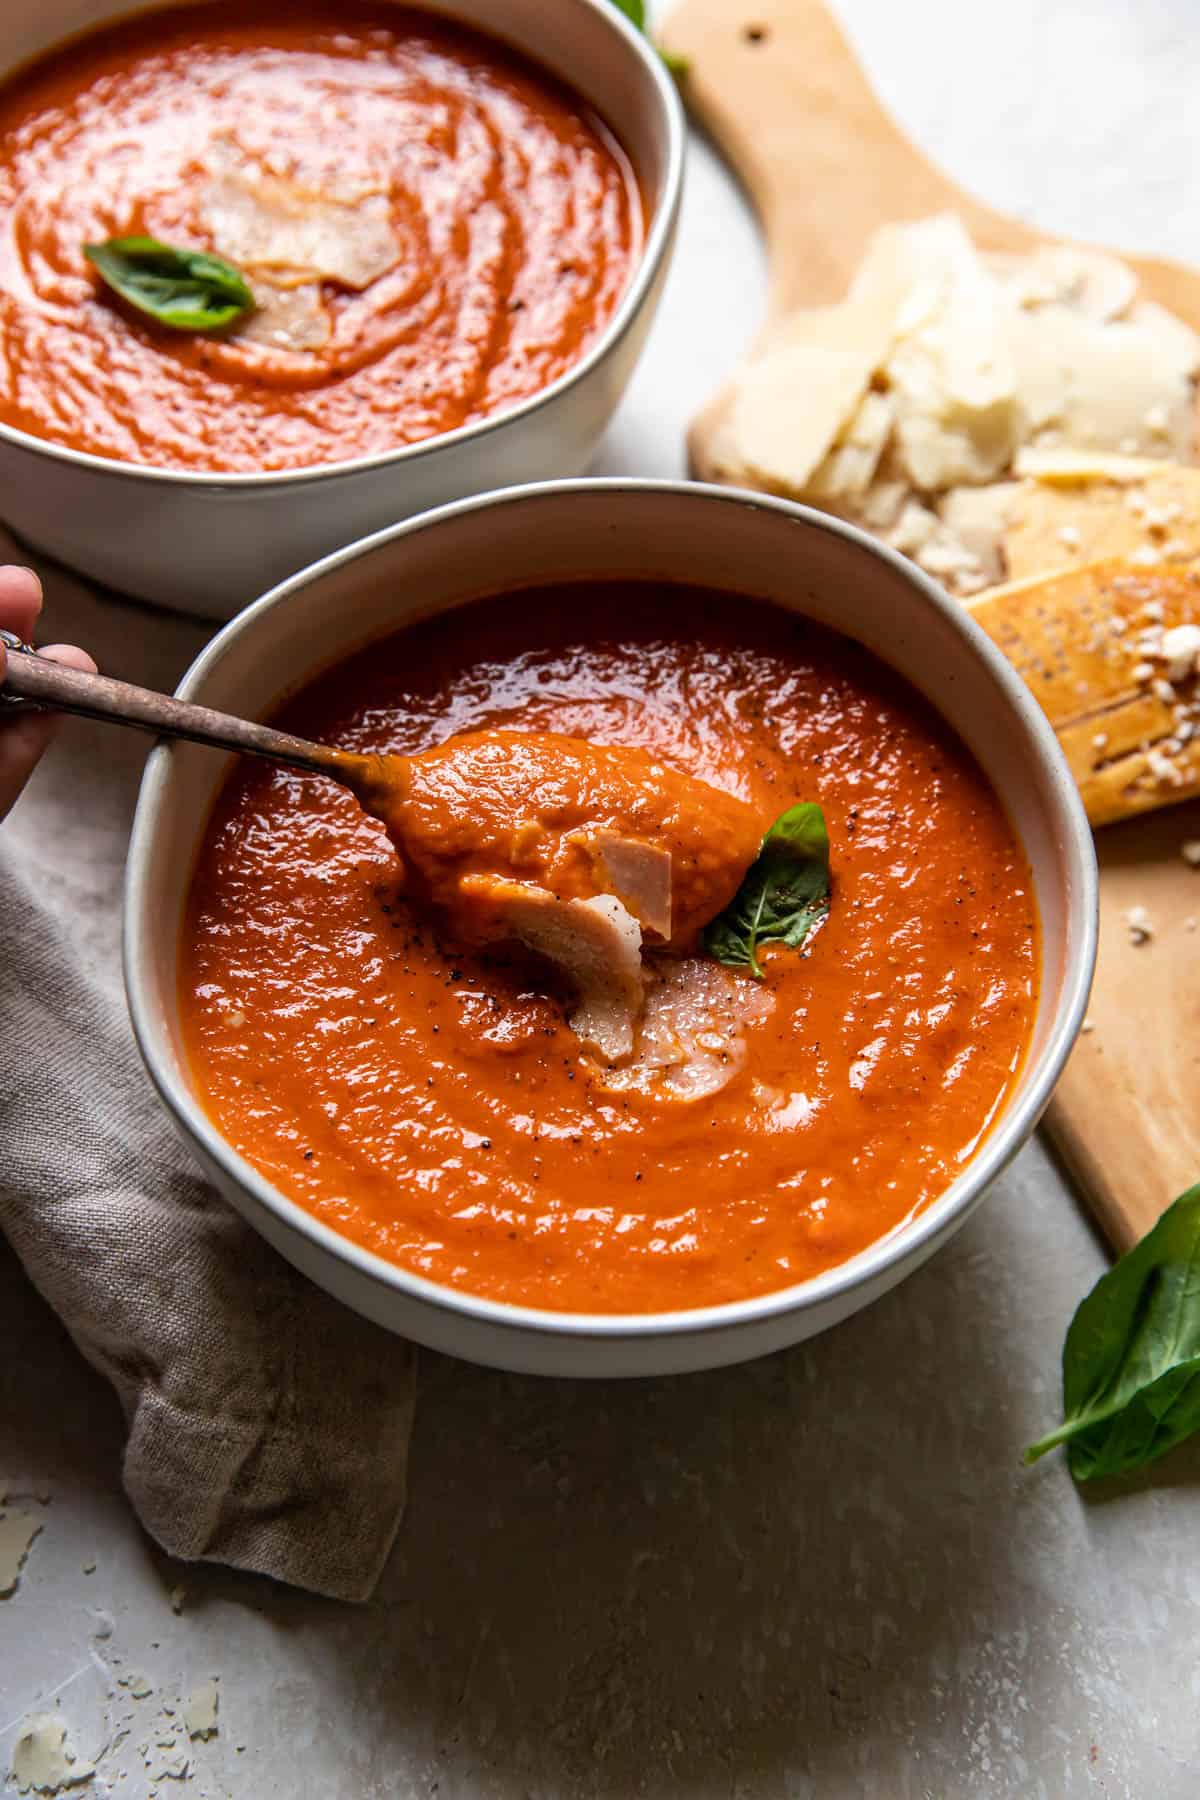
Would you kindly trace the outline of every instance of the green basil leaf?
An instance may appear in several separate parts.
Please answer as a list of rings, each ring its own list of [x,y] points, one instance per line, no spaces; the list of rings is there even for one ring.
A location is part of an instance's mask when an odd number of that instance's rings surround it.
[[[644,0],[612,0],[613,4],[627,17],[637,30],[646,33],[646,12]],[[674,52],[656,46],[659,50],[659,54],[666,68],[677,81],[682,79],[688,71],[688,59]]]
[[[830,881],[829,839],[822,811],[815,803],[800,803],[788,809],[764,835],[758,854],[729,906],[707,927],[703,935],[704,948],[716,960],[728,966],[745,968],[759,980],[764,976],[757,955],[758,946],[776,941],[796,949],[829,911]]]
[[[84,246],[84,253],[106,283],[126,302],[171,329],[189,332],[205,332],[221,330],[254,308],[254,296],[242,275],[232,264],[210,253],[173,247],[152,238],[132,236]]]
[[[1199,1184],[1178,1198],[1148,1234],[1099,1280],[1077,1310],[1067,1334],[1063,1354],[1063,1423],[1027,1449],[1024,1460],[1032,1462],[1060,1443],[1067,1443],[1070,1472],[1080,1482],[1142,1468],[1200,1429],[1200,1188]]]

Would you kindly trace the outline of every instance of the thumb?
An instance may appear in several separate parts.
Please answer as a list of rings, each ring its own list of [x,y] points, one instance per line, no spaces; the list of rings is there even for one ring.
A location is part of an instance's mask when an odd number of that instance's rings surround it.
[[[58,719],[55,714],[30,712],[5,720],[0,712],[0,820],[6,815],[18,797],[57,727]],[[86,672],[95,672],[95,663],[86,653],[76,647],[56,645],[39,652],[49,659]],[[0,683],[6,670],[7,656],[0,644]]]

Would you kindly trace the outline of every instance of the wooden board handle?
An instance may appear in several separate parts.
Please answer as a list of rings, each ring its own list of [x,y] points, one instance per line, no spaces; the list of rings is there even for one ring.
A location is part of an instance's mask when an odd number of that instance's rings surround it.
[[[1035,236],[1028,228],[983,206],[953,184],[923,156],[885,112],[837,24],[821,0],[683,0],[667,19],[662,35],[665,46],[687,58],[686,95],[691,108],[732,163],[760,214],[771,251],[770,315],[842,298],[871,233],[885,222],[921,218],[953,206],[980,242],[991,248],[1026,248]]]
[[[1023,250],[1048,236],[982,203],[953,181],[915,146],[887,113],[823,0],[678,0],[659,34],[665,47],[688,61],[685,89],[688,106],[736,170],[764,224],[771,264],[770,320],[799,305],[819,305],[842,297],[873,231],[881,225],[954,209],[982,249]],[[1191,269],[1164,259],[1127,257],[1138,269],[1144,291],[1200,329],[1200,277]]]

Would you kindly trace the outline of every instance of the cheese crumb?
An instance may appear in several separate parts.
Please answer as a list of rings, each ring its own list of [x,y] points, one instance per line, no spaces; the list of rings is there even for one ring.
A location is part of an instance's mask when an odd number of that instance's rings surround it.
[[[95,1765],[77,1757],[68,1745],[66,1727],[61,1718],[53,1713],[32,1714],[22,1722],[13,1748],[10,1774],[19,1791],[52,1794],[89,1782],[95,1773]]]
[[[41,1521],[32,1514],[20,1509],[7,1512],[0,1510],[0,1598],[7,1598],[15,1591],[28,1553],[35,1539],[42,1529]]]
[[[193,1690],[186,1704],[184,1717],[189,1736],[193,1739],[207,1740],[218,1733],[218,1712],[219,1700],[217,1678],[209,1678],[197,1685]]]
[[[1180,624],[1163,633],[1160,653],[1167,664],[1167,676],[1174,683],[1179,683],[1195,672],[1200,655],[1200,626],[1193,624]]]
[[[1149,914],[1143,906],[1138,905],[1129,909],[1125,916],[1130,940],[1133,945],[1140,946],[1148,942],[1153,936],[1153,927]]]
[[[1181,854],[1184,861],[1191,867],[1200,869],[1200,840],[1187,840],[1181,846]]]
[[[1167,785],[1178,786],[1182,785],[1185,777],[1168,752],[1168,743],[1160,747],[1152,747],[1146,752],[1148,769],[1156,781]]]

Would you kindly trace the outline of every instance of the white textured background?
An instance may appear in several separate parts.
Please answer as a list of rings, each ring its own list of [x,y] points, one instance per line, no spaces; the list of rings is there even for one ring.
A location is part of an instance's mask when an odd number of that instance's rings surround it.
[[[0,1606],[0,1758],[6,1767],[14,1722],[57,1690],[85,1751],[136,1710],[142,1738],[161,1706],[208,1672],[222,1675],[221,1737],[198,1748],[190,1784],[159,1783],[163,1797],[311,1800],[627,1800],[957,1800],[958,1796],[1189,1800],[1200,1792],[1200,1565],[1195,1554],[1200,1451],[1185,1450],[1145,1483],[1084,1501],[1054,1461],[1023,1473],[1018,1449],[1054,1415],[1060,1337],[1075,1302],[1103,1266],[1102,1254],[1041,1147],[1032,1147],[953,1246],[885,1302],[811,1346],[737,1371],[633,1386],[588,1387],[504,1377],[426,1357],[408,1523],[377,1602],[363,1611],[312,1601],[249,1578],[169,1567],[133,1527],[118,1491],[119,1422],[109,1392],[87,1374],[12,1262],[0,1253],[0,1475],[53,1494],[18,1595]],[[921,144],[987,199],[1061,230],[1200,260],[1200,8],[1195,0],[836,0],[841,15],[883,95]],[[683,423],[751,335],[762,294],[762,253],[732,184],[701,146],[694,148],[679,258],[648,355],[600,459],[604,472],[679,473]],[[106,1759],[100,1791],[142,1800],[149,1784],[129,1752]],[[158,1691],[138,1705],[106,1698],[113,1675],[143,1668]],[[175,1617],[166,1596],[182,1580],[188,1597]]]

